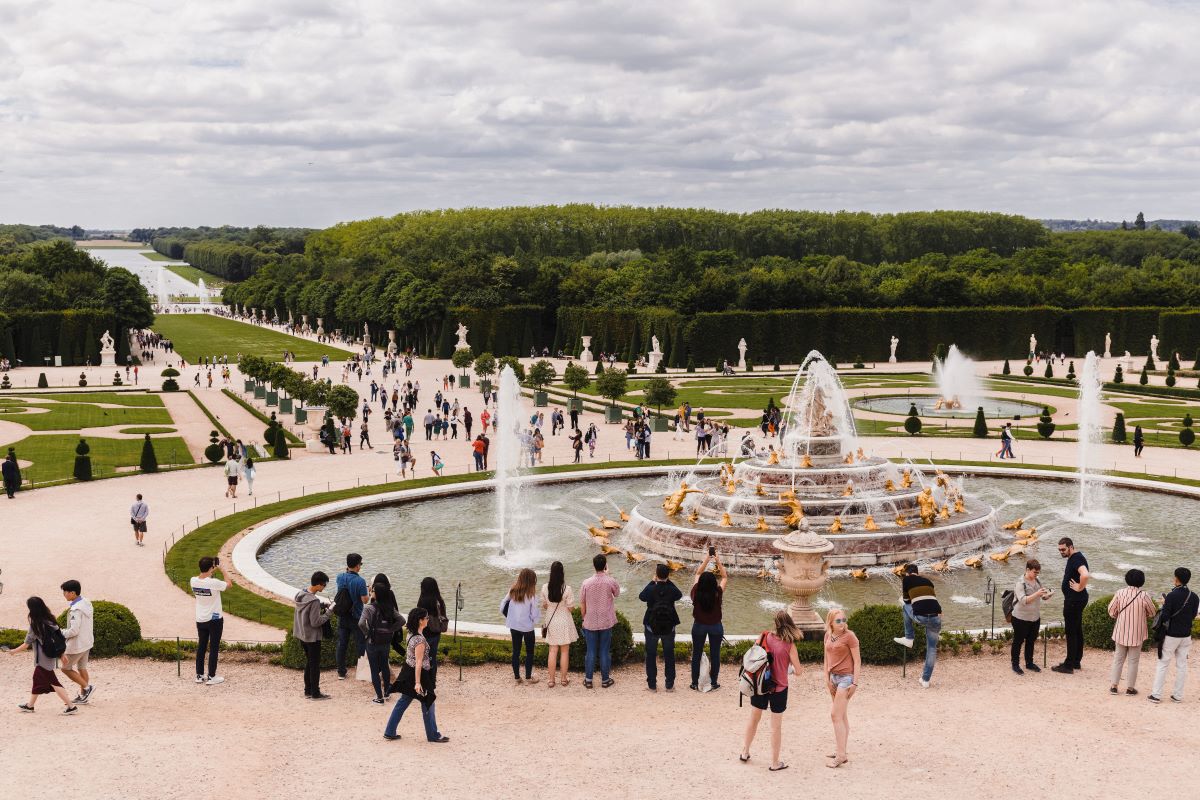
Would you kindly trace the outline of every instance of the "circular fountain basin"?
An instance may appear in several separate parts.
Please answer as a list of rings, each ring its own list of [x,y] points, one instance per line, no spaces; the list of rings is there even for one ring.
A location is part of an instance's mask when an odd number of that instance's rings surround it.
[[[903,416],[907,416],[911,405],[915,403],[919,416],[959,419],[975,419],[978,406],[983,405],[985,417],[996,419],[1015,419],[1031,416],[1036,417],[1040,415],[1044,404],[994,397],[986,397],[976,403],[956,409],[934,409],[939,395],[926,395],[898,396],[877,396],[862,398],[852,402],[853,407],[858,410]]]
[[[235,548],[235,564],[242,575],[288,601],[316,568],[336,573],[347,552],[363,553],[368,578],[378,572],[388,573],[402,606],[415,604],[420,579],[435,575],[448,600],[461,580],[466,605],[459,619],[500,626],[499,603],[521,567],[533,567],[544,582],[553,559],[564,562],[568,582],[575,590],[592,572],[590,560],[600,550],[587,528],[642,503],[655,508],[679,480],[646,468],[609,477],[597,474],[542,477],[521,490],[519,524],[504,557],[497,556],[499,537],[493,526],[495,499],[486,484],[434,487],[338,503],[307,510],[258,527]],[[1056,583],[1060,562],[1054,544],[1063,535],[1072,537],[1090,561],[1094,597],[1121,588],[1123,571],[1136,566],[1146,572],[1152,593],[1168,589],[1172,569],[1195,558],[1189,529],[1180,522],[1196,516],[1200,503],[1186,488],[1134,481],[1122,482],[1163,491],[1105,487],[1107,506],[1117,512],[1080,519],[1077,514],[1079,486],[1070,476],[1045,472],[1045,480],[1028,477],[992,477],[1004,471],[980,468],[969,480],[968,509],[973,501],[992,506],[997,524],[1025,517],[1024,527],[1037,526],[1041,540],[1026,551],[1044,563],[1044,583]],[[983,602],[989,577],[1003,589],[1016,584],[1025,563],[1018,554],[1001,563],[984,556],[982,569],[964,568],[962,555],[950,558],[951,572],[929,572],[946,612],[946,624],[956,628],[987,627],[993,610]],[[761,630],[774,612],[792,600],[777,582],[740,571],[732,574],[723,605],[727,633],[744,634]],[[869,568],[869,580],[853,580],[845,570],[835,568],[826,589],[813,600],[818,609],[896,602],[900,581],[885,567]],[[609,557],[610,572],[623,588],[617,607],[636,625],[646,607],[636,599],[660,559],[652,555],[631,563],[624,553],[645,554],[628,526],[611,532],[610,543],[623,552]],[[687,625],[687,595],[694,563],[672,576],[685,594],[680,613]],[[999,531],[984,542],[984,553],[999,552],[1011,542],[1010,532]],[[759,570],[769,570],[774,559],[761,559]]]

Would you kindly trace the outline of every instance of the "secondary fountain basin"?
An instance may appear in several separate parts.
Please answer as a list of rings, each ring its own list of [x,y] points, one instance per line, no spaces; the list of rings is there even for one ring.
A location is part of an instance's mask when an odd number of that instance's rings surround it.
[[[955,408],[935,408],[939,395],[926,395],[898,396],[872,396],[853,401],[852,406],[858,410],[903,416],[907,416],[912,404],[916,405],[919,416],[958,419],[975,419],[979,405],[984,408],[985,417],[993,419],[1012,419],[1028,417],[1038,417],[1042,412],[1043,404],[993,397],[984,397],[969,407]]]
[[[262,582],[289,599],[286,586],[304,586],[316,568],[335,575],[349,551],[364,555],[364,574],[387,573],[404,608],[415,603],[420,578],[435,575],[448,598],[461,580],[467,604],[461,618],[478,623],[502,624],[497,607],[519,568],[529,566],[544,580],[553,559],[564,563],[569,584],[576,589],[592,572],[590,560],[599,549],[587,530],[603,517],[612,521],[641,502],[657,503],[679,481],[679,474],[629,478],[555,476],[554,482],[529,483],[523,490],[504,557],[498,555],[499,534],[494,525],[494,495],[475,486],[437,487],[441,496],[346,513],[302,525],[262,545],[257,561],[268,574]],[[1114,513],[1090,522],[1077,519],[1078,483],[1073,480],[974,476],[970,478],[971,495],[993,506],[999,523],[1023,516],[1023,528],[1036,527],[1040,538],[1026,553],[1043,561],[1043,583],[1057,587],[1062,564],[1054,545],[1060,536],[1071,536],[1091,562],[1094,598],[1121,588],[1125,570],[1136,567],[1148,574],[1147,589],[1154,594],[1168,589],[1172,570],[1181,564],[1194,567],[1195,548],[1183,522],[1200,512],[1200,499],[1108,485],[1105,490]],[[983,601],[989,577],[1003,589],[1015,583],[1024,568],[1022,555],[998,563],[984,555],[982,569],[965,568],[963,555],[950,559],[951,572],[930,573],[945,609],[947,628],[986,628],[992,613]],[[723,603],[726,631],[732,634],[752,634],[764,629],[773,613],[793,600],[778,582],[748,574],[733,574]],[[813,599],[819,612],[836,605],[854,609],[869,603],[896,603],[900,582],[887,568],[871,568],[865,581],[852,579],[847,570],[834,568],[826,588]],[[625,553],[644,554],[626,530],[613,530],[609,542],[623,552],[609,556],[610,571],[623,588],[617,606],[637,627],[645,608],[636,596],[651,578],[656,556],[631,563]],[[995,534],[981,552],[999,552],[1013,540],[1008,531]],[[1057,597],[1043,612],[1046,623],[1059,621],[1061,608]],[[672,577],[686,595],[692,579],[689,568]],[[690,611],[682,608],[683,632],[690,626]],[[764,558],[762,568],[770,573],[773,560]],[[235,550],[235,563],[244,574],[243,561]]]

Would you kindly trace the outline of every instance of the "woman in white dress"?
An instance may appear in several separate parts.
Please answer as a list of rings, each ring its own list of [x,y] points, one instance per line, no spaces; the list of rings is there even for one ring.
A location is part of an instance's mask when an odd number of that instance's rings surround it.
[[[578,635],[571,611],[574,601],[572,589],[565,582],[563,563],[556,561],[551,564],[549,582],[543,586],[541,594],[541,619],[546,620],[543,629],[543,636],[549,647],[548,670],[548,687],[553,688],[556,684],[556,655],[558,669],[562,674],[562,686],[569,686],[569,652],[571,643],[577,640]]]

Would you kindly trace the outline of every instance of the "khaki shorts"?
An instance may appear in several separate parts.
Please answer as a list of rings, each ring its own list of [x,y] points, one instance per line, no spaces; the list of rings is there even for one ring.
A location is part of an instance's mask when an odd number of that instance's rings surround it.
[[[65,664],[63,668],[66,670],[76,671],[88,668],[90,650],[79,653],[64,655]]]

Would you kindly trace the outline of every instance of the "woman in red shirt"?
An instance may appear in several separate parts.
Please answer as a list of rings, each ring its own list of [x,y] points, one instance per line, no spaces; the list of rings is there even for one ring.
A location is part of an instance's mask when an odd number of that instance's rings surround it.
[[[789,665],[797,675],[801,671],[801,665],[795,644],[803,636],[786,610],[779,610],[774,617],[774,630],[765,636],[764,646],[771,658],[771,675],[774,682],[774,689],[770,694],[750,697],[752,709],[745,733],[743,751],[738,757],[743,763],[750,760],[750,748],[764,711],[770,708],[770,730],[772,757],[769,771],[778,771],[788,768],[780,759],[782,728],[782,715],[787,705],[789,677]]]
[[[826,763],[827,767],[836,768],[847,762],[847,744],[849,728],[847,712],[849,701],[856,691],[861,670],[861,659],[859,642],[854,632],[848,629],[846,612],[838,607],[829,611],[826,620],[826,630],[824,640],[824,660],[823,671],[832,700],[831,717],[835,736],[836,748],[835,753],[827,756],[832,760]]]

